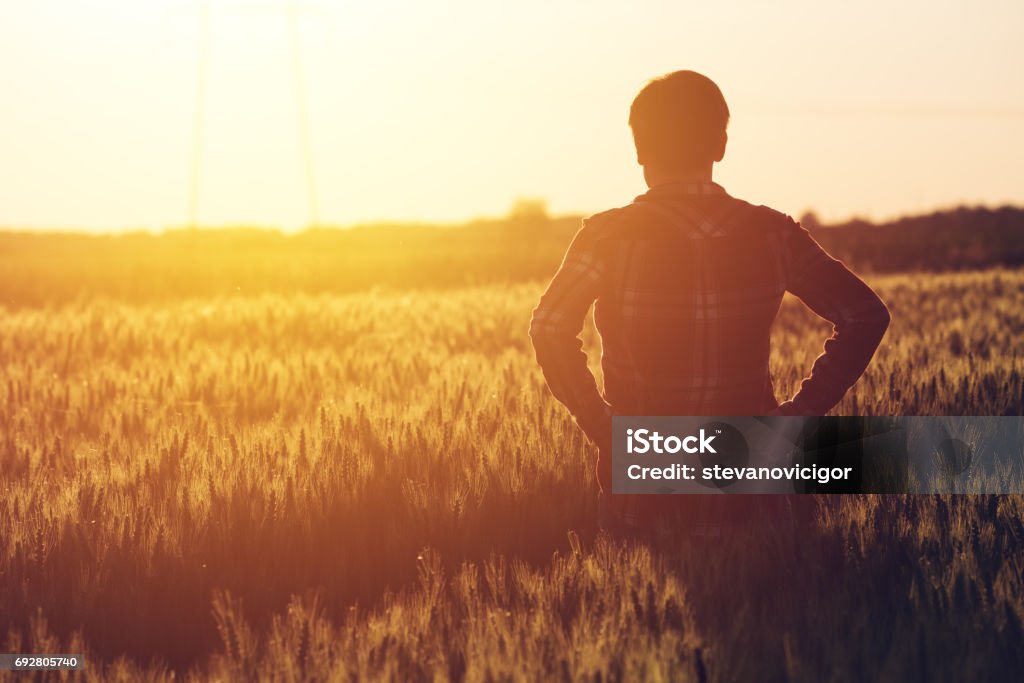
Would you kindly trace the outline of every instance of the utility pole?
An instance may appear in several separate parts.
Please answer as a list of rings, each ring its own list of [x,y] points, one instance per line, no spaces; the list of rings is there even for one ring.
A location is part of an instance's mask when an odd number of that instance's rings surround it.
[[[200,178],[203,141],[203,127],[205,115],[205,101],[207,85],[210,0],[202,0],[200,7],[200,23],[198,44],[197,86],[193,127],[193,143],[189,192],[188,226],[193,228],[198,226],[198,217]]]
[[[287,0],[287,12],[288,30],[300,147],[303,159],[309,226],[319,225],[320,221],[312,138],[310,129],[308,100],[302,59],[299,22],[301,11],[299,0]],[[202,0],[200,5],[196,102],[193,126],[193,141],[189,193],[188,226],[197,227],[199,220],[200,186],[202,165],[209,54],[210,12],[212,0]]]
[[[298,0],[289,0],[288,7],[289,39],[291,50],[297,114],[299,121],[300,136],[305,170],[308,208],[311,227],[319,225],[319,208],[315,177],[309,121],[308,102],[302,65],[300,45],[299,9]]]

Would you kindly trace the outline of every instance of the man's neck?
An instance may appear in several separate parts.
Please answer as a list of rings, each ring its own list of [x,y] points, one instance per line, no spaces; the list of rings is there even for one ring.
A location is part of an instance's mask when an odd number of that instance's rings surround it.
[[[712,181],[712,163],[705,167],[686,171],[660,169],[648,166],[644,166],[644,177],[650,189],[659,185],[685,183],[706,183]]]

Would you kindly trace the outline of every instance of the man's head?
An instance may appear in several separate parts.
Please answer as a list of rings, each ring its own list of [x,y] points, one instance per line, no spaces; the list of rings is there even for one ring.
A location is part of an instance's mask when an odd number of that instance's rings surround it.
[[[629,120],[636,146],[638,162],[648,170],[655,169],[661,172],[682,173],[704,170],[723,158],[727,139],[726,130],[730,115],[728,107],[718,86],[708,78],[696,72],[683,70],[671,73],[652,80],[638,93],[631,106]]]

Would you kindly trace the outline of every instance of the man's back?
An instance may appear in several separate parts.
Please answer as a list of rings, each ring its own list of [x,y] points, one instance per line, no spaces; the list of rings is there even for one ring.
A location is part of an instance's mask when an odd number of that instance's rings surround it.
[[[730,197],[716,183],[660,185],[624,208],[602,214],[588,221],[587,230],[593,232],[594,248],[605,269],[594,314],[602,337],[606,400],[624,414],[681,415],[758,414],[777,408],[768,369],[769,331],[786,289],[785,216]]]
[[[534,312],[531,330],[537,357],[553,394],[565,403],[591,438],[599,442],[610,410],[626,415],[760,415],[775,412],[815,415],[829,411],[863,372],[888,324],[890,314],[876,295],[840,262],[830,257],[801,226],[784,214],[731,197],[716,183],[661,184],[626,206],[589,217],[573,241],[560,268]],[[836,327],[795,397],[780,406],[775,396],[769,366],[771,325],[787,290]],[[603,397],[597,390],[578,339],[586,313],[595,300],[595,321],[602,340]]]
[[[724,156],[728,109],[717,86],[700,74],[682,71],[651,81],[634,100],[630,118],[640,163],[650,190],[628,205],[587,218],[533,314],[530,332],[539,361],[552,394],[567,406],[589,438],[608,451],[612,413],[632,415],[761,415],[770,413],[820,415],[832,409],[863,372],[888,326],[888,309],[865,283],[825,252],[801,226],[782,213],[733,198],[711,180],[712,166]],[[813,311],[834,324],[834,330],[796,395],[780,405],[776,399],[769,368],[771,326],[786,290],[800,298]],[[604,395],[598,389],[579,338],[587,312],[596,301],[595,318],[603,348]],[[608,493],[608,462],[598,469],[602,487]]]

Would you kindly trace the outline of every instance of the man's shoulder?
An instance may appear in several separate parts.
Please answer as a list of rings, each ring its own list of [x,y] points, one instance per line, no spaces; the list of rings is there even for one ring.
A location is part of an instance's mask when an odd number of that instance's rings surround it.
[[[603,234],[625,224],[634,214],[633,205],[629,204],[622,206],[613,208],[587,216],[582,219],[582,228],[593,234],[595,237]]]
[[[573,240],[574,245],[578,248],[602,249],[618,235],[626,234],[626,226],[630,221],[627,212],[627,207],[618,207],[599,212],[582,218],[580,227]]]
[[[799,224],[790,215],[766,205],[762,204],[756,204],[738,198],[730,197],[733,202],[750,217],[750,222],[759,228],[777,231],[785,231],[797,226]]]
[[[633,234],[638,225],[649,221],[657,215],[644,206],[645,199],[642,195],[631,203],[599,212],[583,218],[580,233],[584,238],[595,241],[615,238],[618,235]],[[799,223],[789,215],[766,205],[753,203],[725,194],[724,201],[729,205],[723,210],[716,210],[711,214],[717,214],[719,219],[726,220],[735,226],[741,226],[761,232],[766,231],[784,233],[799,227]]]

